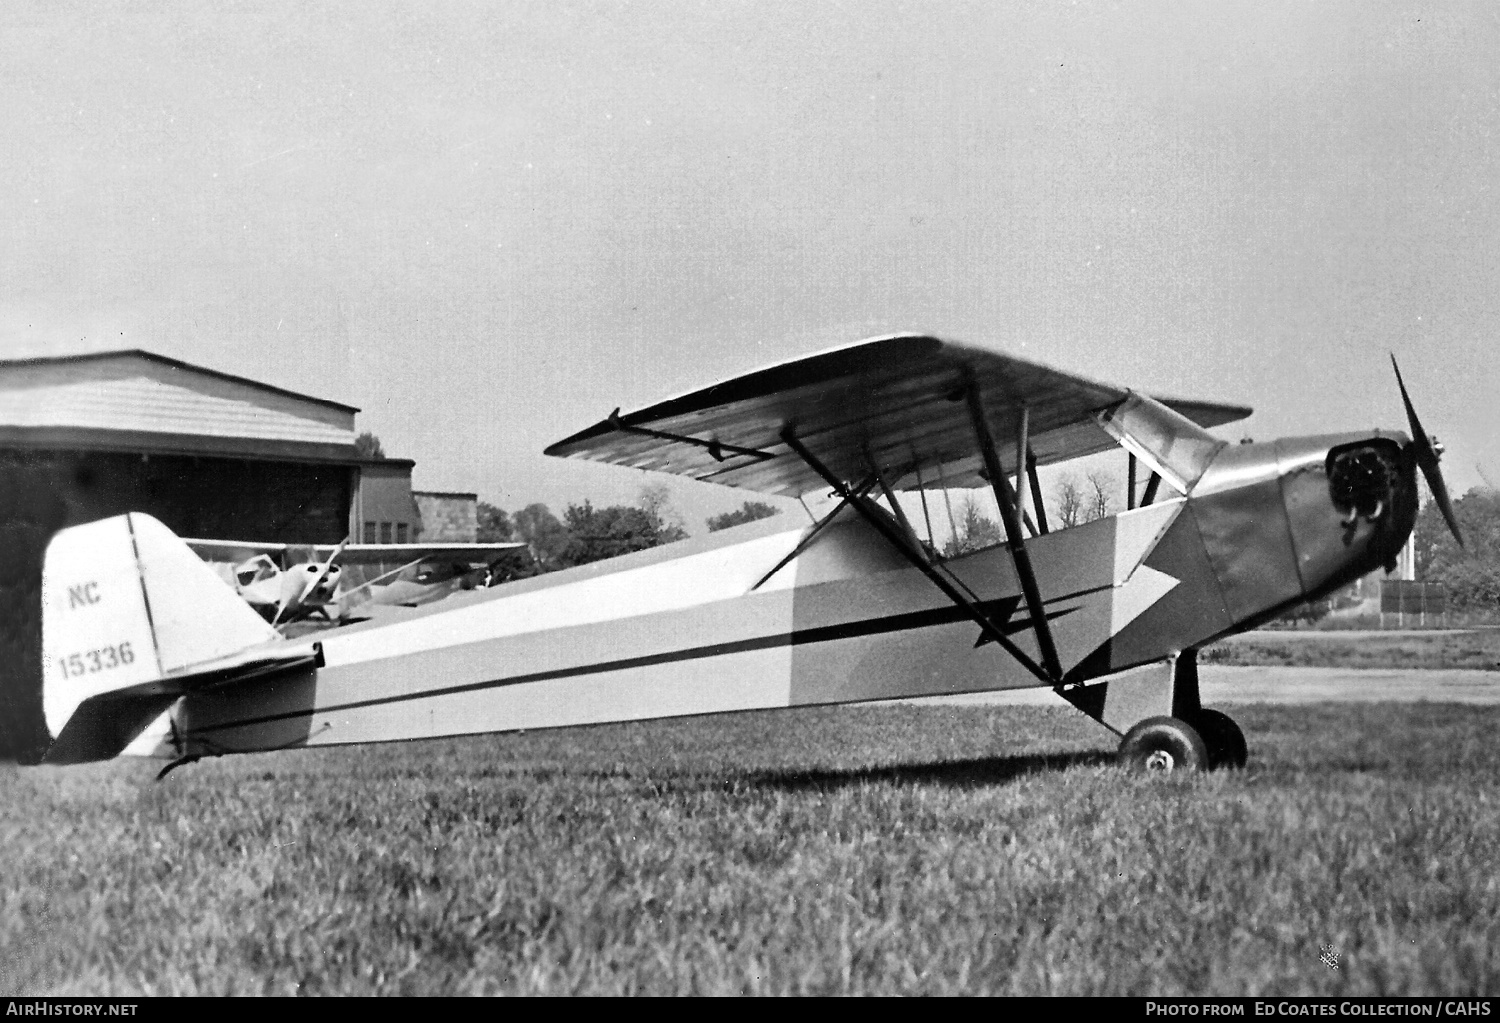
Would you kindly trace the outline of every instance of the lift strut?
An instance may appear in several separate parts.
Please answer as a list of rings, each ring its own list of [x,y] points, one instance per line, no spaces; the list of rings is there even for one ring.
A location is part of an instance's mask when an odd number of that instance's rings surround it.
[[[913,535],[903,532],[900,525],[856,489],[852,489],[821,462],[798,439],[793,428],[789,426],[782,431],[781,438],[795,453],[916,567],[951,601],[966,610],[981,628],[988,639],[997,643],[1044,684],[1055,685],[1054,679],[1013,642],[976,601],[963,593],[930,560]],[[870,485],[880,477],[876,472]]]
[[[976,438],[982,454],[989,481],[995,492],[1007,538],[1008,545],[1035,633],[1045,672],[1043,679],[1054,687],[1061,686],[1063,674],[1044,608],[1036,578],[1024,541],[1023,525],[1017,510],[1018,503],[1001,465],[984,411],[981,392],[977,382],[970,373],[963,388]]]
[[[851,489],[841,493],[841,500],[830,512],[821,519],[817,520],[807,534],[803,536],[796,546],[750,588],[751,591],[757,590],[783,568],[802,553],[822,532],[833,520],[843,508],[856,498],[864,496],[876,483],[876,477],[873,475]]]
[[[1028,444],[1027,453],[1027,473],[1033,501],[1033,507],[1035,511],[1040,533],[1046,535],[1049,531],[1041,488],[1037,471],[1037,461],[1035,455]]]

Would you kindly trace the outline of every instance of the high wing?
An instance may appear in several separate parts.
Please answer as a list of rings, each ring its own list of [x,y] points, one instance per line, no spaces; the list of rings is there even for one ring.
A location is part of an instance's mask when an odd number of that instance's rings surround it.
[[[618,410],[605,420],[547,448],[546,453],[672,473],[773,495],[796,496],[827,487],[826,479],[795,454],[784,438],[789,427],[838,477],[852,481],[879,470],[894,488],[910,490],[921,486],[974,487],[984,484],[982,455],[976,450],[972,421],[964,397],[970,387],[980,394],[996,447],[1012,472],[1017,444],[1024,431],[1037,465],[1048,465],[1112,448],[1118,441],[1100,425],[1100,415],[1124,403],[1132,392],[983,347],[919,335],[897,335],[870,339],[770,366],[621,416]],[[1246,406],[1158,397],[1159,402],[1204,428],[1244,419],[1252,410]]]
[[[522,543],[501,543],[356,544],[346,544],[337,557],[340,564],[410,564],[431,558],[440,558],[479,566],[489,564],[505,552],[526,546]],[[215,562],[240,562],[259,554],[267,554],[282,562],[289,558],[319,562],[326,560],[337,550],[337,545],[307,545],[228,540],[198,539],[184,539],[185,543],[204,560]]]
[[[219,563],[238,563],[260,554],[271,555],[275,561],[281,561],[291,545],[279,543],[191,538],[182,540],[204,561]]]
[[[350,544],[345,546],[338,559],[341,564],[393,564],[400,562],[409,564],[431,559],[465,562],[477,566],[489,564],[508,551],[523,547],[525,543],[508,542],[502,543],[368,544]],[[325,558],[334,551],[332,547],[313,547],[318,558]]]

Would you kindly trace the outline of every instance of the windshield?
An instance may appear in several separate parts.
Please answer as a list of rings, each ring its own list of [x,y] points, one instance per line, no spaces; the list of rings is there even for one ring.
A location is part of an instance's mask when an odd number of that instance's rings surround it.
[[[240,585],[245,586],[270,578],[276,574],[277,570],[268,557],[261,555],[241,565],[236,574]]]
[[[1214,437],[1197,424],[1150,397],[1133,392],[1121,403],[1099,415],[1100,426],[1180,493],[1187,494],[1226,442]]]

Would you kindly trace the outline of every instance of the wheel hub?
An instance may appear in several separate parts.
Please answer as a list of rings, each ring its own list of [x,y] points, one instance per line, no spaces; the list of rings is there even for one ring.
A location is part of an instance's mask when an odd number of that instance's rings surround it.
[[[1144,764],[1146,771],[1154,773],[1169,773],[1175,768],[1175,760],[1170,752],[1163,750],[1157,750],[1151,752],[1146,758]]]

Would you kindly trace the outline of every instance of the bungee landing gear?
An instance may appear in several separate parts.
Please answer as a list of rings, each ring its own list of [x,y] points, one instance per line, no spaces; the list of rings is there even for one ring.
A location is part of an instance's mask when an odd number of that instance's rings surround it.
[[[1243,767],[1247,759],[1247,745],[1240,727],[1224,712],[1201,707],[1195,650],[1186,650],[1169,658],[1120,673],[1104,681],[1062,690],[1061,694],[1082,711],[1123,737],[1118,750],[1118,764],[1135,773],[1164,773]]]

